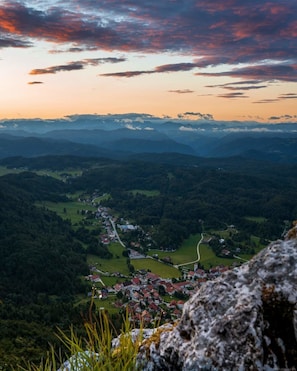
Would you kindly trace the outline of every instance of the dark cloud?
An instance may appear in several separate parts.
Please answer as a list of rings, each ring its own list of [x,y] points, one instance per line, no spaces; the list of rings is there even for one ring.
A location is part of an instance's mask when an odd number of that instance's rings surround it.
[[[85,65],[74,62],[65,65],[61,65],[53,66],[41,69],[34,69],[30,71],[30,75],[53,74],[54,74],[58,72],[65,71],[81,70],[85,67],[83,66]]]
[[[297,99],[297,93],[288,93],[284,94],[281,94],[279,97],[279,99]]]
[[[205,87],[212,88],[222,88],[228,90],[249,90],[266,88],[269,85],[257,85],[262,81],[258,80],[248,80],[244,81],[239,81],[231,83],[220,84],[212,85],[208,85]]]
[[[127,77],[125,78],[133,77],[146,74],[165,73],[169,72],[173,72],[188,71],[195,68],[197,64],[193,63],[178,63],[174,64],[169,64],[161,65],[156,67],[152,70],[148,70],[130,71],[120,72],[101,74],[101,76],[110,77]]]
[[[33,46],[31,42],[30,41],[26,41],[10,37],[1,36],[1,32],[0,35],[0,49],[3,48],[13,47],[14,48],[28,48]]]
[[[49,2],[42,2],[42,7],[37,8],[38,1],[3,1],[0,6],[0,31],[6,38],[19,39],[24,43],[43,40],[70,47],[75,51],[93,48],[111,51],[115,50],[128,52],[133,51],[155,53],[177,53],[196,57],[195,67],[202,67],[225,65],[236,66],[243,63],[251,66],[221,73],[221,75],[248,79],[296,81],[296,68],[297,54],[296,47],[297,25],[296,17],[297,11],[297,0],[286,0],[281,2],[277,0],[228,0],[224,1],[220,0],[181,0],[177,1],[167,0],[150,0],[143,2],[136,0],[68,0],[56,2],[55,7]],[[153,72],[137,71],[130,75],[134,75]],[[188,67],[184,66],[184,71],[193,69],[190,62]],[[220,76],[220,72],[206,75]]]
[[[207,73],[198,72],[194,75],[203,76],[209,76],[215,77],[224,76],[242,78],[258,79],[264,81],[269,81],[273,78],[277,80],[288,81],[297,81],[297,58],[295,63],[290,62],[273,64],[272,63],[262,64],[248,67],[240,68],[235,68],[231,70],[221,72]]]
[[[108,63],[117,63],[125,61],[125,58],[95,58],[91,59],[86,59],[79,61],[73,62],[67,63],[69,64],[53,66],[41,69],[34,69],[30,71],[30,75],[50,74],[54,74],[58,72],[66,71],[81,70],[86,66],[90,65],[93,66],[97,66],[101,64]]]
[[[198,112],[185,112],[177,115],[179,119],[190,119],[188,118],[194,119],[192,118],[199,120],[214,120],[213,115],[211,114],[205,114]]]
[[[27,83],[29,84],[27,85],[34,85],[43,84],[43,82],[41,81],[31,81]]]
[[[175,90],[169,90],[169,92],[174,93],[183,94],[194,93],[194,91],[189,89],[179,89]]]
[[[277,98],[265,99],[253,102],[254,103],[273,103],[278,102],[282,100],[291,99],[297,99],[297,93],[286,93],[279,95]]]
[[[69,47],[65,49],[61,49],[63,48],[49,50],[49,53],[52,54],[70,53],[79,53],[87,51],[97,51],[98,49],[97,47],[91,46],[77,47],[79,46],[72,46],[74,47]]]
[[[280,100],[276,98],[276,99],[271,98],[271,99],[269,98],[267,99],[263,99],[256,101],[255,101],[252,103],[259,104],[267,104],[274,103],[279,101]]]
[[[272,121],[276,120],[287,120],[296,119],[297,117],[297,115],[291,115],[285,114],[287,115],[276,116],[272,116],[267,119]]]
[[[224,89],[229,90],[234,90],[238,91],[239,90],[251,90],[262,89],[267,87],[267,85],[250,86],[243,86],[239,88],[238,86],[233,86],[229,85],[231,86],[225,86]]]
[[[218,95],[218,97],[223,98],[233,99],[238,98],[248,98],[248,96],[241,92],[234,92],[230,93],[222,94]]]

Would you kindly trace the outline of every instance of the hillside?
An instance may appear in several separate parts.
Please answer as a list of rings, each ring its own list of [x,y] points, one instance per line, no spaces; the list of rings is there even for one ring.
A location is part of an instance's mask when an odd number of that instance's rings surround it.
[[[42,178],[30,173],[25,173],[18,176],[8,176],[0,178],[0,259],[1,263],[0,278],[0,368],[11,362],[15,365],[23,358],[37,361],[45,353],[49,342],[53,343],[58,342],[54,335],[56,325],[68,330],[70,323],[76,324],[81,321],[80,312],[82,308],[75,310],[73,306],[73,297],[79,293],[85,292],[85,288],[80,279],[81,275],[89,273],[85,260],[85,254],[81,246],[73,237],[71,226],[53,213],[34,206],[34,201],[42,199],[54,199],[54,194],[62,188],[63,184],[52,179]],[[56,193],[56,201],[61,197]]]

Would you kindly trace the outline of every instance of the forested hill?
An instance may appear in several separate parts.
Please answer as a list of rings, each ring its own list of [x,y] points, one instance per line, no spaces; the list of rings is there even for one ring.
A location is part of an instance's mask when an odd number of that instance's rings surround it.
[[[80,244],[74,241],[70,224],[60,218],[55,214],[44,209],[35,207],[33,201],[37,198],[44,198],[47,193],[51,199],[55,188],[60,189],[62,183],[50,179],[39,177],[30,173],[0,177],[0,259],[1,263],[0,276],[0,368],[13,359],[18,363],[23,355],[36,360],[40,359],[42,350],[48,347],[48,341],[52,342],[54,338],[53,333],[57,325],[67,329],[80,315],[74,311],[72,303],[72,295],[83,291],[80,276],[88,273],[84,252]]]
[[[1,266],[0,277],[1,281],[0,292],[1,297],[12,297],[18,301],[30,302],[30,296],[37,293],[62,294],[66,295],[74,293],[78,288],[78,275],[87,271],[83,258],[81,246],[73,241],[70,224],[62,220],[53,213],[34,206],[31,201],[46,195],[46,187],[48,198],[53,198],[51,188],[55,184],[57,188],[61,182],[55,182],[51,179],[43,179],[31,173],[0,178],[0,216],[1,220],[0,229],[0,252]],[[21,295],[17,299],[16,295]]]

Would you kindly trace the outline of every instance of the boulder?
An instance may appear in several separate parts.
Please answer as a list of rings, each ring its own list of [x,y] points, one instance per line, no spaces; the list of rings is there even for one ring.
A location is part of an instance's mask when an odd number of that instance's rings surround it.
[[[154,337],[145,340],[140,348],[137,360],[137,366],[142,370],[158,371],[175,370],[228,370],[296,370],[297,358],[297,225],[287,233],[285,240],[279,240],[272,243],[251,260],[238,268],[228,271],[215,280],[206,282],[184,306],[182,317],[176,326],[161,328],[154,333]]]

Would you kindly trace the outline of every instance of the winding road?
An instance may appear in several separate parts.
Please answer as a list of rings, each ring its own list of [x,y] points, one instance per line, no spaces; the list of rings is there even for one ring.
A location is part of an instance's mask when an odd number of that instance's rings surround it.
[[[200,245],[202,242],[204,237],[203,233],[201,233],[201,237],[198,243],[197,244],[197,259],[193,261],[185,263],[174,265],[174,267],[178,268],[182,266],[188,265],[196,263],[200,261]]]

